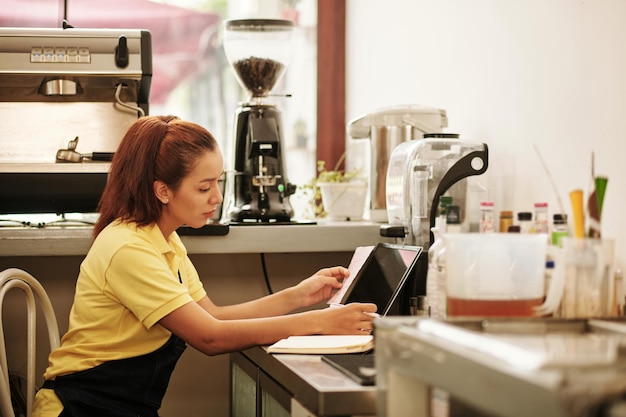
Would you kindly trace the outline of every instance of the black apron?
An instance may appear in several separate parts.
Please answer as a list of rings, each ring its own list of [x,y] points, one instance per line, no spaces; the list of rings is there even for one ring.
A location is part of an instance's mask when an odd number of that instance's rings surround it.
[[[58,377],[53,381],[45,381],[43,388],[53,388],[65,408],[59,417],[158,417],[158,412],[172,372],[176,364],[186,347],[185,342],[173,334],[164,346],[151,353],[136,357],[107,362],[90,369]]]

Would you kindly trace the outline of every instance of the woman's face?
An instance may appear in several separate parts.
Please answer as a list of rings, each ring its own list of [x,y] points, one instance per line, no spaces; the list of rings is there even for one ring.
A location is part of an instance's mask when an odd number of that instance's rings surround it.
[[[223,156],[217,148],[215,151],[207,151],[199,158],[188,176],[184,177],[177,191],[168,190],[169,202],[164,205],[160,224],[169,225],[172,232],[182,225],[198,228],[204,226],[210,218],[212,218],[218,206],[223,200],[220,188],[224,173]]]

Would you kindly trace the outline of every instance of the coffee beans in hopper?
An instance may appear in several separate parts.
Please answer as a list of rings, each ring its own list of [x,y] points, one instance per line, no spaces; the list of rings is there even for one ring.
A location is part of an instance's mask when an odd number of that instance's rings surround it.
[[[252,92],[253,96],[264,96],[268,94],[280,77],[285,69],[285,65],[271,59],[263,58],[252,57],[240,60],[234,63],[234,68],[240,79],[247,89]]]

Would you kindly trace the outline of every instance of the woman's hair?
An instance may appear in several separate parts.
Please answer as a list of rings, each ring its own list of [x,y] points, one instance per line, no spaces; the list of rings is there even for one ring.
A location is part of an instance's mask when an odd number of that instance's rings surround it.
[[[177,190],[183,178],[189,174],[198,160],[205,152],[217,150],[217,143],[211,134],[205,129],[197,124],[181,120],[174,116],[147,116],[139,119],[128,129],[119,146],[112,161],[108,180],[99,203],[98,209],[100,216],[94,228],[94,237],[98,235],[108,224],[117,219],[135,222],[139,225],[147,225],[158,221],[162,211],[162,203],[155,197],[153,185],[155,180],[163,181],[171,190]]]

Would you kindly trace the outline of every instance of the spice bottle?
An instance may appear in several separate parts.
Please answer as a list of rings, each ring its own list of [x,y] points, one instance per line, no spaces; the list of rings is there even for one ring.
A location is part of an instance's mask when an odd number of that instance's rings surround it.
[[[499,227],[498,231],[501,233],[507,233],[510,226],[513,225],[513,212],[511,211],[505,210],[507,211],[501,211],[500,214],[499,223]]]
[[[437,217],[435,220],[435,226],[438,227],[440,234],[446,233],[447,225],[446,216],[447,218],[447,209],[452,203],[452,196],[440,196],[439,200],[438,213]]]
[[[488,200],[488,189],[480,182],[480,176],[471,176],[467,178],[467,195],[465,205],[464,204],[465,210],[463,224],[463,229],[471,233],[475,233],[480,231],[481,214],[480,207],[481,202]]]
[[[544,300],[548,295],[553,277],[554,269],[555,263],[554,265],[554,260],[550,259],[546,260],[544,275]],[[552,317],[560,317],[560,306],[557,310],[552,313]]]
[[[532,217],[532,213],[530,212],[518,212],[517,217],[518,221],[517,225],[518,225],[520,229],[520,233],[524,233],[527,234],[531,233],[533,228]]]
[[[567,222],[567,214],[557,213],[553,215],[553,223],[551,237],[551,244],[562,248],[562,238],[569,236],[569,228]]]
[[[547,234],[549,232],[548,215],[548,203],[544,202],[538,202],[534,204],[534,212],[535,216],[534,225],[534,233],[543,233]]]
[[[494,203],[491,201],[482,201],[480,204],[480,210],[481,214],[480,225],[479,229],[480,233],[491,233],[495,232],[494,209]]]
[[[461,217],[460,206],[454,205],[448,205],[446,212],[446,233],[461,233]]]
[[[423,296],[410,297],[410,315],[415,316],[428,317],[429,315],[428,307],[427,302],[427,297],[422,295]]]

